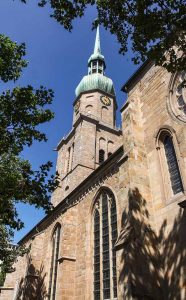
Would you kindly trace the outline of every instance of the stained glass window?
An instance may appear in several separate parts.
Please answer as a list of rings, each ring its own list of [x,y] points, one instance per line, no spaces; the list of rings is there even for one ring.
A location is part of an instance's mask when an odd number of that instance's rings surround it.
[[[49,284],[49,299],[51,300],[55,300],[56,291],[57,277],[58,264],[59,252],[60,234],[61,226],[59,225],[58,224],[53,234],[52,241],[52,249],[50,273]]]
[[[97,203],[97,207],[94,213],[94,300],[107,299],[113,299],[117,298],[117,288],[116,265],[116,255],[114,246],[117,238],[117,219],[115,199],[114,199],[113,195],[106,190],[104,190],[100,195]]]
[[[180,174],[179,168],[178,164],[174,147],[172,140],[172,138],[168,135],[167,135],[164,140],[164,145],[165,153],[167,161],[171,184],[173,193],[176,194],[183,191],[183,187]]]

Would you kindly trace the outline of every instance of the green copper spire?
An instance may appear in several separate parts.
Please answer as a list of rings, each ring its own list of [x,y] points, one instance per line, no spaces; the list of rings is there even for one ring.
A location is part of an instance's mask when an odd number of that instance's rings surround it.
[[[77,97],[81,94],[88,91],[100,90],[108,94],[115,96],[115,93],[113,83],[111,79],[105,76],[105,67],[106,69],[105,59],[101,52],[99,25],[97,28],[95,43],[94,48],[94,52],[90,57],[88,61],[88,75],[83,77],[83,78],[77,87],[75,92]]]
[[[100,38],[99,27],[98,25],[97,29],[95,42],[94,51],[94,52],[90,57],[88,61],[88,74],[93,74],[95,73],[104,74],[105,69],[106,67],[105,63],[105,59],[101,52]]]
[[[99,53],[100,54],[101,54],[101,50],[100,39],[99,26],[98,24],[96,35],[95,44],[94,49],[94,53],[95,55]]]

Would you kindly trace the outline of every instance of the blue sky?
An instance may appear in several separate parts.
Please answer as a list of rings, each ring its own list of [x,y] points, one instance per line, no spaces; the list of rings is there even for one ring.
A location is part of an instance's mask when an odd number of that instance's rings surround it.
[[[37,88],[41,85],[54,89],[55,94],[55,98],[51,108],[55,113],[55,118],[50,122],[42,126],[42,130],[47,134],[48,139],[47,143],[36,143],[30,148],[24,150],[23,157],[31,161],[34,169],[49,160],[53,162],[55,172],[56,152],[52,150],[55,148],[61,138],[68,133],[72,125],[72,104],[75,99],[75,89],[83,76],[87,74],[87,61],[93,50],[95,37],[95,31],[91,31],[91,24],[96,16],[96,12],[94,8],[90,7],[83,18],[75,21],[73,31],[69,33],[53,19],[49,17],[50,12],[48,8],[38,8],[36,0],[28,1],[27,5],[22,4],[19,0],[0,0],[0,32],[8,36],[13,40],[19,43],[26,42],[27,54],[26,58],[29,62],[29,66],[24,70],[23,75],[16,83],[16,85],[25,86],[29,84]],[[117,122],[120,124],[120,115],[119,110],[126,99],[126,95],[120,91],[122,85],[137,68],[130,60],[131,56],[130,52],[124,57],[118,54],[119,47],[115,37],[101,27],[101,43],[102,51],[105,57],[107,66],[106,75],[113,80],[117,96],[118,108]],[[25,228],[15,234],[15,243],[36,224],[44,215],[43,211],[23,204],[18,204],[18,210],[21,218],[25,224]],[[15,85],[9,82],[5,84],[0,82],[0,90],[11,88]]]

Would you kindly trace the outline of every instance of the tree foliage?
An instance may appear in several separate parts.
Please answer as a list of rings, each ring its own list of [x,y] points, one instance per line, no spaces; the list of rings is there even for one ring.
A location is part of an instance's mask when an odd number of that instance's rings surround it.
[[[0,286],[3,285],[4,280],[6,275],[6,273],[15,271],[14,270],[13,263],[15,262],[15,258],[19,255],[23,255],[30,250],[23,246],[18,248],[17,245],[14,245],[12,244],[13,232],[10,228],[6,227],[0,220],[0,257],[4,259],[0,261]]]
[[[42,141],[42,140],[46,141],[46,135],[38,130],[37,127],[38,125],[46,122],[53,118],[53,113],[48,109],[44,109],[45,106],[52,103],[53,95],[53,90],[47,90],[43,87],[39,87],[41,88],[36,90],[31,86],[25,87],[15,87],[12,91],[8,90],[4,92],[0,96],[0,155],[9,152],[13,153],[17,155],[22,151],[24,146],[31,146],[34,139],[35,140]]]
[[[88,5],[96,5],[98,13],[98,18],[93,24],[94,27],[101,24],[113,34],[115,34],[120,45],[120,53],[124,54],[131,48],[134,55],[132,60],[137,64],[148,59],[154,61],[156,65],[164,66],[168,71],[172,72],[184,70],[186,66],[186,41],[185,37],[186,33],[186,0],[116,0],[118,1],[109,0],[38,0],[38,6],[43,7],[49,4],[52,10],[51,17],[64,26],[67,30],[71,31],[73,27],[73,20],[84,15]],[[27,0],[21,0],[22,2],[27,3]]]
[[[22,158],[21,153],[26,145],[30,147],[34,140],[41,141],[47,141],[46,135],[38,129],[38,125],[42,124],[51,120],[54,115],[48,107],[52,103],[53,97],[53,91],[42,86],[38,89],[35,89],[30,85],[26,87],[16,87],[11,90],[4,91],[0,96],[0,260],[1,280],[3,280],[5,273],[13,271],[12,265],[18,255],[25,253],[26,249],[22,248],[13,247],[11,243],[14,235],[14,230],[20,230],[24,225],[22,221],[19,217],[16,208],[16,203],[21,202],[33,205],[37,208],[41,207],[48,213],[52,208],[50,201],[51,192],[55,189],[58,184],[58,179],[57,174],[49,177],[49,173],[52,163],[48,162],[44,164],[37,170],[33,170],[29,161]],[[23,68],[27,66],[27,62],[24,58],[25,54],[25,44],[19,45],[3,35],[0,35],[0,81],[5,82],[18,79],[21,74]]]
[[[6,36],[1,34],[0,37],[0,77],[2,81],[6,82],[10,80],[14,80],[18,79],[21,74],[23,68],[27,66],[27,61],[23,59],[23,57],[26,53],[25,52],[25,44],[23,43],[19,45],[14,42],[11,41],[9,37]]]
[[[40,166],[40,169],[36,171],[32,170],[30,163],[26,160],[20,159],[20,157],[14,155],[4,154],[0,160],[0,207],[1,219],[2,223],[9,226],[14,229],[18,230],[22,228],[24,224],[19,218],[15,207],[15,203],[19,202],[31,204],[38,208],[41,207],[47,212],[52,208],[49,198],[50,192],[52,192],[54,187],[53,177],[46,182],[45,180],[52,165],[50,161],[44,165]]]

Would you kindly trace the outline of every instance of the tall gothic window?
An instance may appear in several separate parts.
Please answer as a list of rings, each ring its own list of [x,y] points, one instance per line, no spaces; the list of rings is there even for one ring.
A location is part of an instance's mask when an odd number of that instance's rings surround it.
[[[60,234],[61,228],[60,224],[58,224],[55,229],[52,238],[52,242],[51,261],[50,271],[49,284],[49,291],[48,295],[49,295],[48,299],[53,300],[55,300],[56,290],[57,280],[58,262],[59,256],[59,252]]]
[[[174,195],[179,193],[183,191],[183,187],[181,178],[178,164],[174,147],[173,143],[172,138],[170,135],[166,135],[163,142],[164,146],[165,154],[167,162],[168,169],[170,178],[170,181],[172,189]]]
[[[116,254],[114,246],[117,238],[117,221],[116,206],[114,197],[111,193],[104,189],[100,194],[96,202],[96,206],[94,212],[94,300],[107,299],[113,299],[117,298],[117,288],[116,265]]]

